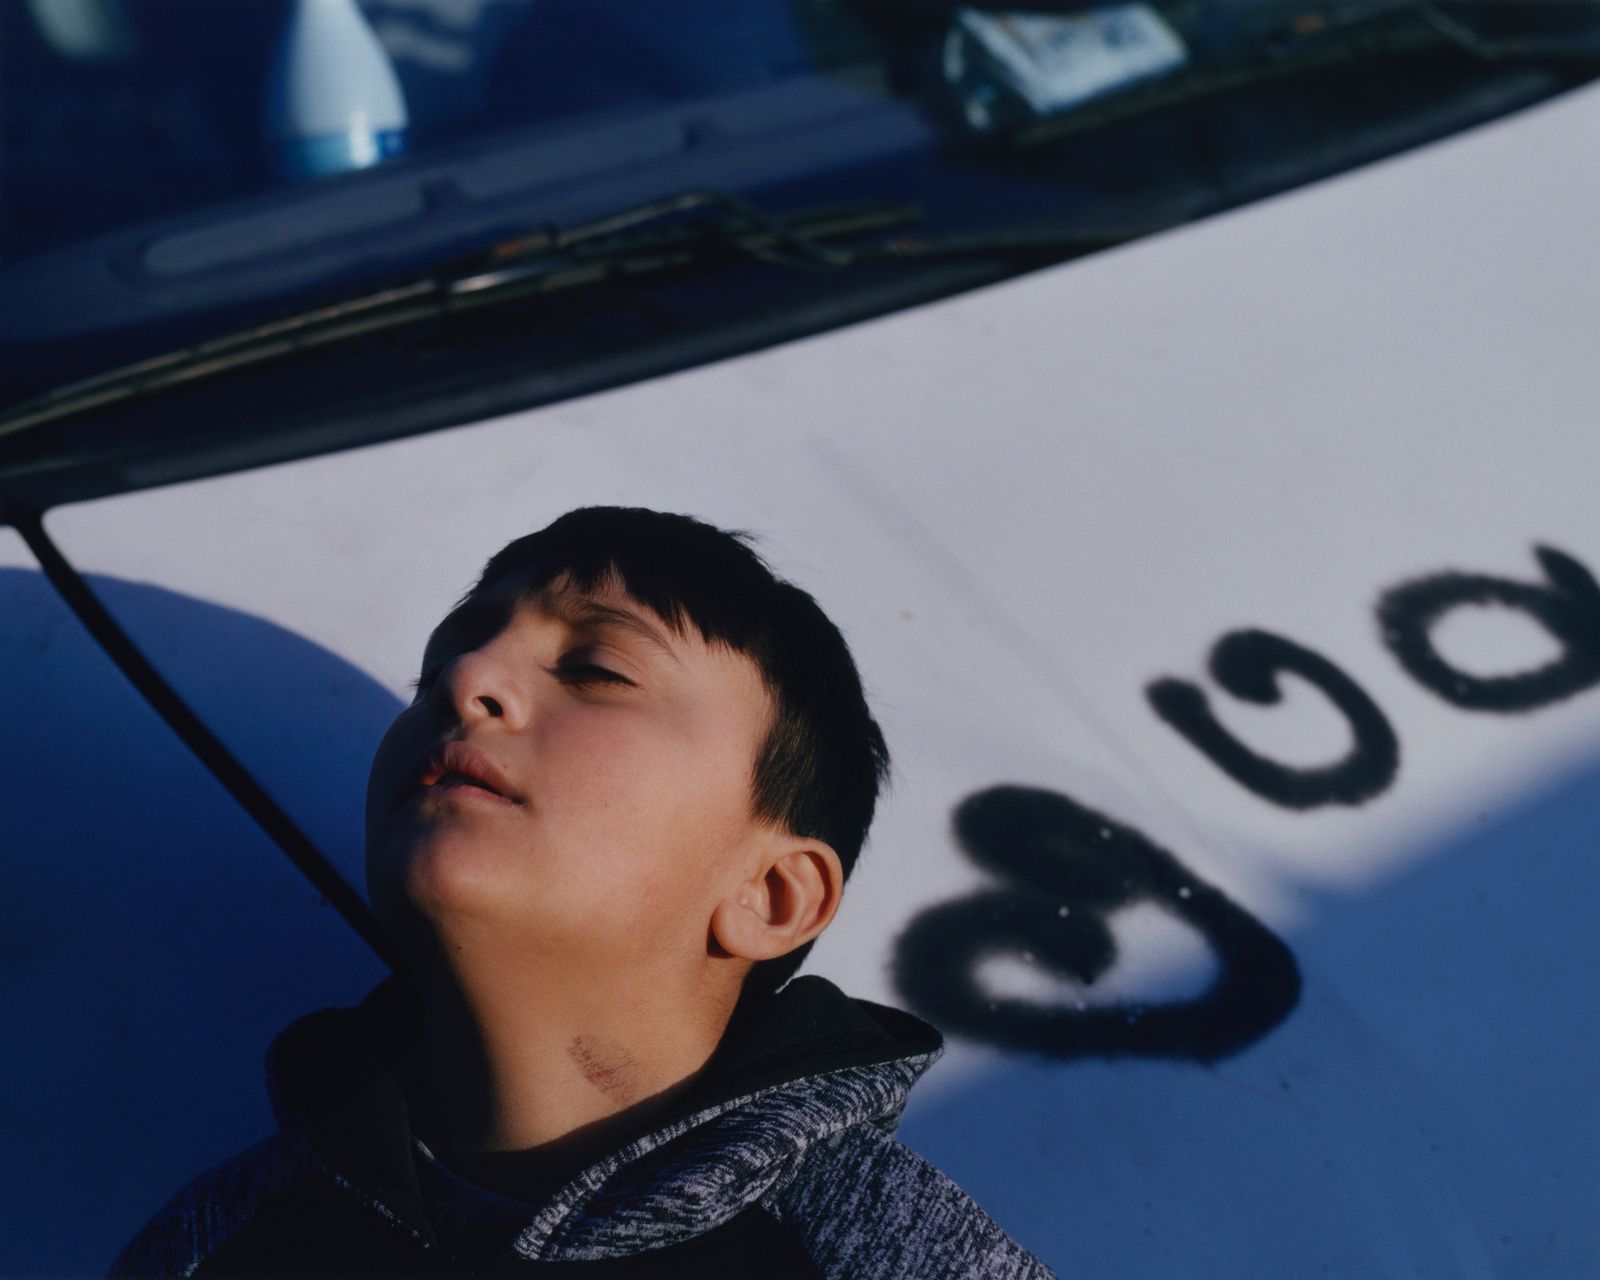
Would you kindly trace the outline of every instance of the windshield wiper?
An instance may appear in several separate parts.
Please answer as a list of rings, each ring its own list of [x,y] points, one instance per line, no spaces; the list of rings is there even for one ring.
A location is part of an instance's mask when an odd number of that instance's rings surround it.
[[[876,256],[896,256],[895,249],[864,255],[828,243],[908,226],[921,216],[917,206],[889,203],[843,206],[774,216],[727,192],[702,190],[680,193],[565,228],[546,227],[500,242],[481,252],[444,261],[415,280],[295,314],[76,381],[0,414],[0,439],[9,438],[68,417],[301,352],[508,301],[682,269],[732,256],[801,271],[833,271]],[[694,221],[684,216],[704,212],[717,216],[715,221]]]
[[[416,280],[296,314],[73,382],[0,414],[0,442],[87,412],[321,347],[511,301],[705,265],[731,256],[800,271],[832,272],[868,264],[925,262],[974,257],[1043,261],[1103,249],[1161,230],[1169,224],[1097,228],[1069,219],[982,233],[916,237],[893,233],[920,220],[921,210],[912,204],[867,203],[776,216],[725,192],[707,190],[681,193],[566,228],[543,228],[496,244],[482,252],[447,260]],[[720,215],[718,222],[673,221],[641,232],[640,227],[700,210]],[[874,235],[878,237],[856,247],[838,247],[828,242]]]

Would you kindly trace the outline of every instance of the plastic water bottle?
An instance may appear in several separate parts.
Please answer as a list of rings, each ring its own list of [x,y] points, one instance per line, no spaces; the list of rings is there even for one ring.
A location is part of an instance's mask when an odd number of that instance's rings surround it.
[[[405,150],[408,114],[393,64],[354,0],[292,0],[268,95],[268,131],[285,177],[310,178],[368,167]]]

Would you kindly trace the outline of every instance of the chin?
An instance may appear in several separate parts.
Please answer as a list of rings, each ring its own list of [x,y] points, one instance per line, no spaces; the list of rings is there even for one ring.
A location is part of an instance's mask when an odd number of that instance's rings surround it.
[[[559,891],[529,882],[530,849],[524,843],[492,840],[454,828],[411,833],[388,844],[380,861],[389,890],[385,896],[397,914],[422,924],[434,934],[462,939],[472,936],[497,943],[515,937],[524,949],[543,941],[559,948],[576,915],[561,905]]]

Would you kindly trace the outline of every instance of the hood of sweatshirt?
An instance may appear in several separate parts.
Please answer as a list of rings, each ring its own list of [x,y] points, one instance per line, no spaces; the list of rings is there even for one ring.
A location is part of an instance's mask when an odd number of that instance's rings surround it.
[[[668,1115],[598,1159],[539,1203],[510,1246],[522,1258],[550,1261],[610,1258],[672,1244],[721,1225],[791,1180],[810,1147],[863,1123],[893,1133],[912,1086],[943,1050],[938,1031],[909,1013],[847,996],[821,977],[795,978],[777,994],[740,1005],[713,1056]],[[323,1009],[298,1019],[276,1037],[267,1052],[267,1086],[280,1129],[325,1175],[426,1244],[435,1243],[415,1168],[413,1137],[405,1093],[390,1064],[417,1031],[420,1011],[413,987],[395,975],[378,985],[356,1008]]]

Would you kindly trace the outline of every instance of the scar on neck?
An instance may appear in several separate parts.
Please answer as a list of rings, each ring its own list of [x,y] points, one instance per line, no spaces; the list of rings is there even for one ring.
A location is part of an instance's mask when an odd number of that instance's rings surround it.
[[[621,1045],[604,1043],[580,1034],[572,1039],[567,1049],[569,1055],[587,1081],[602,1092],[611,1095],[628,1094],[631,1090],[634,1063],[630,1054]]]

